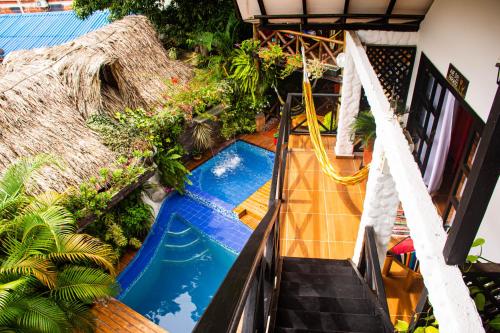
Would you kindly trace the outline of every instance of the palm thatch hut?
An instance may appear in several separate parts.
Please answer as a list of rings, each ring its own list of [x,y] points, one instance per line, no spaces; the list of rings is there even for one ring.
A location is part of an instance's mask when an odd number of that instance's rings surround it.
[[[169,59],[153,28],[144,16],[129,16],[60,46],[9,53],[0,67],[0,173],[10,164],[20,157],[48,153],[59,156],[66,166],[63,171],[45,170],[37,183],[41,190],[51,190],[63,191],[69,186],[76,185],[96,174],[100,168],[109,166],[117,159],[114,153],[101,143],[98,135],[86,126],[86,121],[90,115],[120,111],[127,107],[144,107],[153,108],[161,104],[167,80],[174,77],[183,84],[192,77],[192,69],[183,63]]]

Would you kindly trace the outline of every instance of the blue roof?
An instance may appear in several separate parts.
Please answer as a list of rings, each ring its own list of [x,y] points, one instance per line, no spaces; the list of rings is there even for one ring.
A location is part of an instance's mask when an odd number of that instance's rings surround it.
[[[72,40],[80,36],[109,24],[109,11],[103,11],[96,12],[86,19],[82,20],[77,17],[73,11],[61,11],[59,12],[51,12],[20,14],[10,14],[0,15],[0,48],[4,50],[6,55],[14,50],[29,49],[59,45]]]

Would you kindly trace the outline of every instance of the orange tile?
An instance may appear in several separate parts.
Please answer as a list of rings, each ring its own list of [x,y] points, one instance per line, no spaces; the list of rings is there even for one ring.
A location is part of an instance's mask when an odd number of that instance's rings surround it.
[[[326,242],[313,241],[293,240],[286,240],[286,247],[283,252],[283,255],[288,256],[296,257],[317,258],[329,258],[328,247],[328,243]]]
[[[297,170],[301,172],[312,170],[320,170],[321,168],[319,163],[314,153],[310,152],[293,151],[289,153],[289,158],[288,160],[290,171]]]
[[[323,175],[323,179],[324,185],[325,190],[329,192],[344,192],[357,193],[361,193],[361,189],[359,185],[358,184],[352,185],[344,185],[337,182],[336,182],[327,175]]]
[[[286,193],[287,210],[292,212],[307,213],[311,214],[314,213],[326,213],[325,200],[325,195],[323,191],[311,191],[291,190],[287,190]]]
[[[357,238],[360,220],[362,216],[356,215],[350,215],[339,214],[335,215],[327,215],[328,230],[333,230],[329,233],[333,234],[333,238],[330,238],[331,241],[346,242],[355,242]]]
[[[308,190],[324,190],[324,185],[323,176],[321,172],[317,171],[313,171],[297,172],[289,171],[284,185],[285,189]]]
[[[326,209],[328,214],[340,214],[361,215],[363,207],[364,196],[359,193],[339,192],[328,192],[328,195],[326,195]]]
[[[352,258],[354,250],[355,243],[353,242],[332,242],[334,243],[329,243],[330,257],[333,259],[347,259]]]
[[[294,212],[289,212],[286,216],[283,222],[286,224],[286,235],[287,239],[314,240],[321,240],[326,241],[328,240],[327,227],[327,223],[324,215],[316,214],[306,214]]]

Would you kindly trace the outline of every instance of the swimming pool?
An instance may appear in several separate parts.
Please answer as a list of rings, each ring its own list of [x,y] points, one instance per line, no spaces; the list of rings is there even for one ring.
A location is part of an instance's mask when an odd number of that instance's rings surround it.
[[[193,184],[187,187],[187,195],[173,193],[167,197],[142,247],[133,260],[117,279],[123,289],[118,298],[133,309],[172,333],[190,332],[203,313],[231,266],[252,232],[247,226],[240,222],[231,210],[271,178],[274,153],[241,141],[237,141],[194,170],[191,177]]]
[[[192,185],[187,186],[187,190],[201,191],[219,199],[233,206],[233,208],[246,199],[271,178],[274,159],[274,153],[256,146],[247,143],[243,141],[236,141],[235,143],[227,147],[212,158],[197,168],[193,170],[190,178]]]
[[[121,298],[124,303],[132,305],[134,309],[159,325],[166,328],[171,332],[190,332],[208,305],[214,292],[219,286],[235,259],[237,254],[230,251],[197,230],[175,213],[168,224],[165,232],[155,254],[143,275],[148,277],[139,280],[132,289]]]

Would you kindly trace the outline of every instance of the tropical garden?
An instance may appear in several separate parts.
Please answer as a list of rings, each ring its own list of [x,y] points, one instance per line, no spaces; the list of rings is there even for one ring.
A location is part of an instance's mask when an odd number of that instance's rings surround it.
[[[145,185],[135,186],[140,178],[157,171],[160,181],[158,190],[166,193],[173,190],[183,193],[190,173],[184,164],[189,157],[195,158],[221,141],[234,138],[239,134],[256,131],[256,114],[268,111],[270,104],[280,100],[279,87],[283,80],[303,65],[300,56],[288,56],[278,47],[261,48],[260,43],[250,38],[249,31],[236,19],[232,0],[210,0],[200,7],[197,1],[174,1],[165,6],[141,1],[122,2],[77,0],[74,4],[77,13],[84,17],[99,9],[109,9],[113,20],[131,13],[140,13],[148,16],[158,30],[169,57],[192,63],[196,73],[189,83],[183,84],[174,77],[167,80],[162,105],[153,109],[125,109],[110,115],[94,115],[88,119],[87,126],[99,134],[101,141],[119,156],[113,164],[76,187],[67,189],[64,193],[44,192],[39,189],[36,180],[46,168],[64,169],[65,165],[57,156],[41,155],[22,158],[5,170],[0,178],[0,331],[45,332],[92,331],[95,323],[90,308],[95,302],[118,294],[120,288],[115,280],[119,259],[125,252],[139,249],[153,222],[153,209],[143,201],[143,191],[151,190]]]

